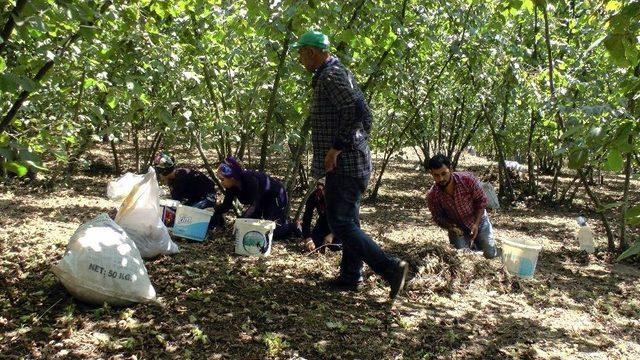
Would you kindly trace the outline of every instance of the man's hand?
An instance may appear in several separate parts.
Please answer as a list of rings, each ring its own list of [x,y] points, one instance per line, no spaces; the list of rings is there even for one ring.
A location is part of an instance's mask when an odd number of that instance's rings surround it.
[[[471,228],[470,231],[470,237],[472,241],[476,239],[478,234],[479,229],[479,225],[478,223],[474,223]]]
[[[325,245],[333,243],[334,237],[333,233],[331,233],[324,237],[324,243]]]
[[[306,247],[308,251],[314,251],[315,249],[315,245],[311,237],[308,237],[305,241],[305,247]]]
[[[325,170],[326,172],[330,172],[334,170],[337,166],[337,158],[338,156],[341,152],[341,150],[337,150],[333,148],[331,148],[327,153],[324,160],[324,164]]]

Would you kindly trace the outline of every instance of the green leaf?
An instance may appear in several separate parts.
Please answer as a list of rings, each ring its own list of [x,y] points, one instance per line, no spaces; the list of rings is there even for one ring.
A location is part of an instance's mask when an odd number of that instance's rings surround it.
[[[607,11],[614,11],[618,10],[621,6],[621,3],[618,1],[610,1],[606,4],[605,9]]]
[[[605,165],[605,169],[611,171],[618,172],[622,170],[624,161],[622,155],[619,150],[615,149],[611,149],[607,157],[607,161]]]
[[[521,0],[509,0],[509,7],[512,9],[519,10],[523,4],[523,1]]]
[[[598,210],[599,211],[604,211],[608,210],[621,206],[623,203],[619,201],[617,202],[615,202],[602,205]]]
[[[42,166],[42,161],[39,155],[31,151],[25,149],[21,149],[18,154],[18,157],[21,161],[21,163],[28,165],[39,170],[45,171],[49,169]]]
[[[114,109],[115,108],[117,103],[116,98],[114,95],[114,94],[111,93],[107,96],[106,101],[108,106],[112,109]]]
[[[11,149],[2,147],[4,148],[0,148],[0,157],[5,158],[3,159],[8,160],[10,161],[14,159],[13,152]]]
[[[15,161],[9,161],[4,164],[4,167],[6,170],[15,174],[19,177],[25,176],[28,172],[28,168],[21,164]]]
[[[626,67],[630,65],[627,59],[626,60],[625,47],[623,41],[624,36],[616,34],[609,34],[604,41],[605,48],[616,65],[622,67]]]
[[[91,78],[85,78],[83,84],[84,89],[86,89],[90,88],[94,86],[98,83],[98,80]]]
[[[17,77],[16,75],[16,80],[17,82],[24,91],[31,92],[35,89],[37,85],[34,81],[27,77],[18,75]]]
[[[34,161],[28,160],[23,162],[28,165],[30,165],[29,166],[42,171],[48,171],[49,169],[45,167],[41,164],[35,163]]]
[[[637,205],[637,206],[629,208],[625,213],[625,217],[629,223],[629,224],[633,225],[637,225],[640,221],[640,205]]]
[[[0,74],[2,71],[3,73],[6,68],[6,63],[3,57],[0,56]]]
[[[88,41],[92,41],[95,36],[96,32],[96,28],[92,26],[87,26],[81,25],[79,31],[80,35],[86,40]]]
[[[578,169],[582,168],[588,159],[589,152],[586,150],[578,150],[580,151],[572,152],[569,157],[569,162],[568,164],[571,169]]]
[[[640,253],[640,241],[636,241],[632,246],[620,255],[617,259],[617,261],[620,261]]]
[[[534,8],[534,4],[533,4],[532,0],[524,0],[523,2],[523,6],[529,13],[533,13]]]
[[[15,74],[11,73],[5,73],[0,75],[0,90],[11,93],[14,93],[18,90],[19,84],[17,80],[17,76]]]

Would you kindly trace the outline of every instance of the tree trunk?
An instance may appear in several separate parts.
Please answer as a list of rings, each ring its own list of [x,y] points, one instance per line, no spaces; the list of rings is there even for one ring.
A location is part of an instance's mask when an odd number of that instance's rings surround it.
[[[149,167],[153,165],[153,163],[155,156],[158,151],[163,139],[163,133],[162,131],[158,131],[154,137],[154,138],[151,145],[152,145],[149,151],[145,165],[145,167]]]
[[[7,22],[2,30],[0,34],[2,41],[0,44],[0,53],[8,43],[14,28],[16,24],[15,21],[16,18],[19,18],[21,12],[24,8],[28,1],[26,0],[17,0],[15,6],[11,11],[8,17]]]
[[[112,138],[110,141],[110,145],[112,153],[114,160],[115,175],[118,176],[121,174],[121,168],[119,160],[119,158],[116,145],[114,140]],[[105,115],[105,121],[107,125],[107,127],[111,127],[109,117]]]
[[[279,57],[279,61],[267,109],[265,121],[265,127],[262,136],[262,141],[259,167],[260,171],[264,171],[265,169],[268,146],[268,137],[270,129],[271,118],[272,118],[275,110],[277,94],[282,74],[287,58],[286,58],[291,40],[292,32],[292,25],[293,17],[287,25],[287,31],[284,39],[282,42],[282,49]]]
[[[15,117],[25,101],[33,91],[24,90],[20,94],[0,123],[0,134],[4,133],[12,121]],[[80,37],[79,31],[69,37],[64,43],[56,52],[55,59],[63,57],[70,45]],[[52,60],[49,60],[41,67],[32,81],[37,85],[54,65],[56,61]],[[84,25],[89,26],[93,26],[99,17],[111,4],[111,0],[106,0],[101,7],[98,14],[94,20]]]
[[[608,244],[608,251],[612,253],[615,252],[615,246],[613,233],[605,212],[602,207],[600,202],[596,195],[592,191],[589,185],[588,180],[583,172],[579,168],[578,174],[585,189],[589,197],[595,205],[597,213],[598,213],[603,223],[606,232]]]
[[[285,179],[285,187],[288,192],[290,192],[294,186],[295,182],[295,172],[299,167],[302,155],[305,151],[307,147],[307,142],[309,130],[311,125],[309,116],[307,117],[304,122],[301,130],[300,139],[295,149],[295,153],[288,168]]]
[[[357,4],[351,17],[344,30],[348,30],[352,28],[362,8],[366,1],[367,0],[359,0],[361,1]],[[341,41],[336,47],[336,54],[341,54],[345,49],[347,44],[343,41]]]
[[[69,161],[67,165],[67,176],[70,176],[75,170],[75,168],[80,157],[86,151],[88,147],[91,142],[91,132],[87,130],[90,127],[86,126],[81,128],[80,135],[81,139],[80,144],[74,153],[70,156]],[[77,124],[81,105],[84,95],[84,83],[86,76],[86,67],[83,67],[83,71],[78,85],[79,87],[78,97],[75,104],[74,109],[73,121]]]
[[[487,115],[484,113],[485,105],[483,105],[481,110],[479,110],[473,125],[471,129],[467,133],[465,138],[453,157],[452,164],[453,169],[457,168],[457,164],[462,153],[467,147],[473,138],[478,129],[483,116]]]
[[[506,168],[505,161],[504,153],[502,143],[499,135],[496,131],[491,115],[487,115],[487,119],[492,135],[498,158],[499,175],[500,179],[500,186],[499,193],[502,198],[506,200],[507,203],[511,203],[515,198],[508,169]]]
[[[633,152],[634,151],[630,151],[627,155],[626,163],[625,168],[625,180],[623,189],[623,202],[621,210],[620,221],[620,238],[619,251],[621,252],[625,251],[628,247],[627,235],[626,226],[626,213],[628,209],[629,205],[629,195],[630,179],[632,170]],[[633,138],[630,134],[628,138],[628,143],[633,146]],[[632,150],[634,148],[631,146]]]
[[[197,130],[195,135],[194,133],[194,142],[206,170],[208,174],[211,178],[216,184],[220,192],[224,195],[226,194],[226,190],[222,185],[216,175],[204,152],[203,147],[202,149],[201,135]],[[236,216],[240,216],[242,212],[237,203],[235,201],[233,205],[233,210]]]
[[[537,187],[535,177],[535,172],[534,167],[535,167],[533,154],[532,150],[533,138],[538,117],[537,112],[532,109],[531,114],[530,124],[528,137],[527,148],[528,179],[528,190],[529,194],[534,195],[537,193]]]
[[[556,96],[553,76],[554,72],[554,63],[551,51],[549,28],[548,12],[546,6],[543,6],[544,30],[544,34],[547,52],[548,68],[549,85],[552,108],[555,114],[556,121],[558,125],[558,131],[556,131],[556,145],[560,146],[562,133],[564,130],[564,125],[563,120],[557,109],[557,100]],[[552,201],[556,199],[557,194],[558,182],[559,176],[561,172],[563,160],[561,156],[555,164],[553,182],[550,191],[550,198]]]
[[[376,63],[373,70],[365,83],[362,88],[362,93],[367,93],[367,91],[380,72],[383,64],[398,40],[397,38],[383,53]],[[400,27],[404,26],[404,23],[406,15],[406,11],[408,0],[403,0],[402,6],[400,12],[399,21]]]
[[[621,210],[620,229],[620,241],[619,250],[622,252],[626,250],[628,246],[626,227],[626,215],[629,205],[629,193],[630,179],[632,171],[632,165],[634,154],[634,139],[632,134],[629,134],[627,140],[630,150],[627,154],[625,169],[625,180],[623,194],[623,202]],[[628,100],[627,107],[627,111],[632,117],[636,118],[636,95],[637,91],[632,91],[627,96]],[[640,75],[640,64],[635,66],[634,72],[634,76],[637,77]]]
[[[136,173],[140,173],[140,159],[139,138],[138,127],[136,124],[132,124],[132,133],[134,149],[134,161],[135,169]]]

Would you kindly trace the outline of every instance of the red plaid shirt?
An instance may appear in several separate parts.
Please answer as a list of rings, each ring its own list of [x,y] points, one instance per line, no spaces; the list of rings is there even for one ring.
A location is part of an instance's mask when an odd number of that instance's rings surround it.
[[[448,222],[460,225],[465,232],[469,232],[475,221],[477,212],[486,208],[488,200],[478,179],[471,172],[454,172],[452,175],[455,186],[453,197],[448,194],[435,184],[430,189],[427,196],[427,201],[429,209],[435,222],[440,225]]]

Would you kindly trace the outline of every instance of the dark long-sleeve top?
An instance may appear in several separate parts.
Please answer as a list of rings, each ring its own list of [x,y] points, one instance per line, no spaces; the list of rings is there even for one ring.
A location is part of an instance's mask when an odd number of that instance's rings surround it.
[[[328,151],[332,148],[343,151],[338,158],[336,173],[343,175],[359,178],[366,176],[371,172],[371,155],[367,140],[367,132],[371,129],[372,115],[359,86],[350,71],[344,67],[337,58],[331,57],[315,71],[312,79],[313,97],[309,114],[312,131],[313,157],[312,164],[312,177],[319,178],[325,176],[324,159]]]
[[[324,196],[321,189],[317,189],[314,193],[310,195],[305,204],[305,208],[303,216],[302,225],[303,238],[308,238],[311,234],[311,225],[313,217],[314,211],[317,210],[318,214],[318,218],[316,221],[316,225],[322,222],[327,223],[326,214],[326,208],[324,198]]]
[[[206,198],[208,194],[215,193],[215,183],[208,177],[199,171],[185,168],[177,168],[175,171],[175,177],[168,185],[170,189],[171,198],[187,205],[191,205]]]
[[[233,200],[237,198],[242,205],[251,205],[241,216],[245,218],[253,218],[257,212],[262,210],[265,200],[278,195],[282,185],[280,181],[264,173],[257,171],[248,170],[243,172],[240,178],[240,185],[227,189],[223,203],[215,210],[214,216],[218,217],[230,210],[233,204]]]

